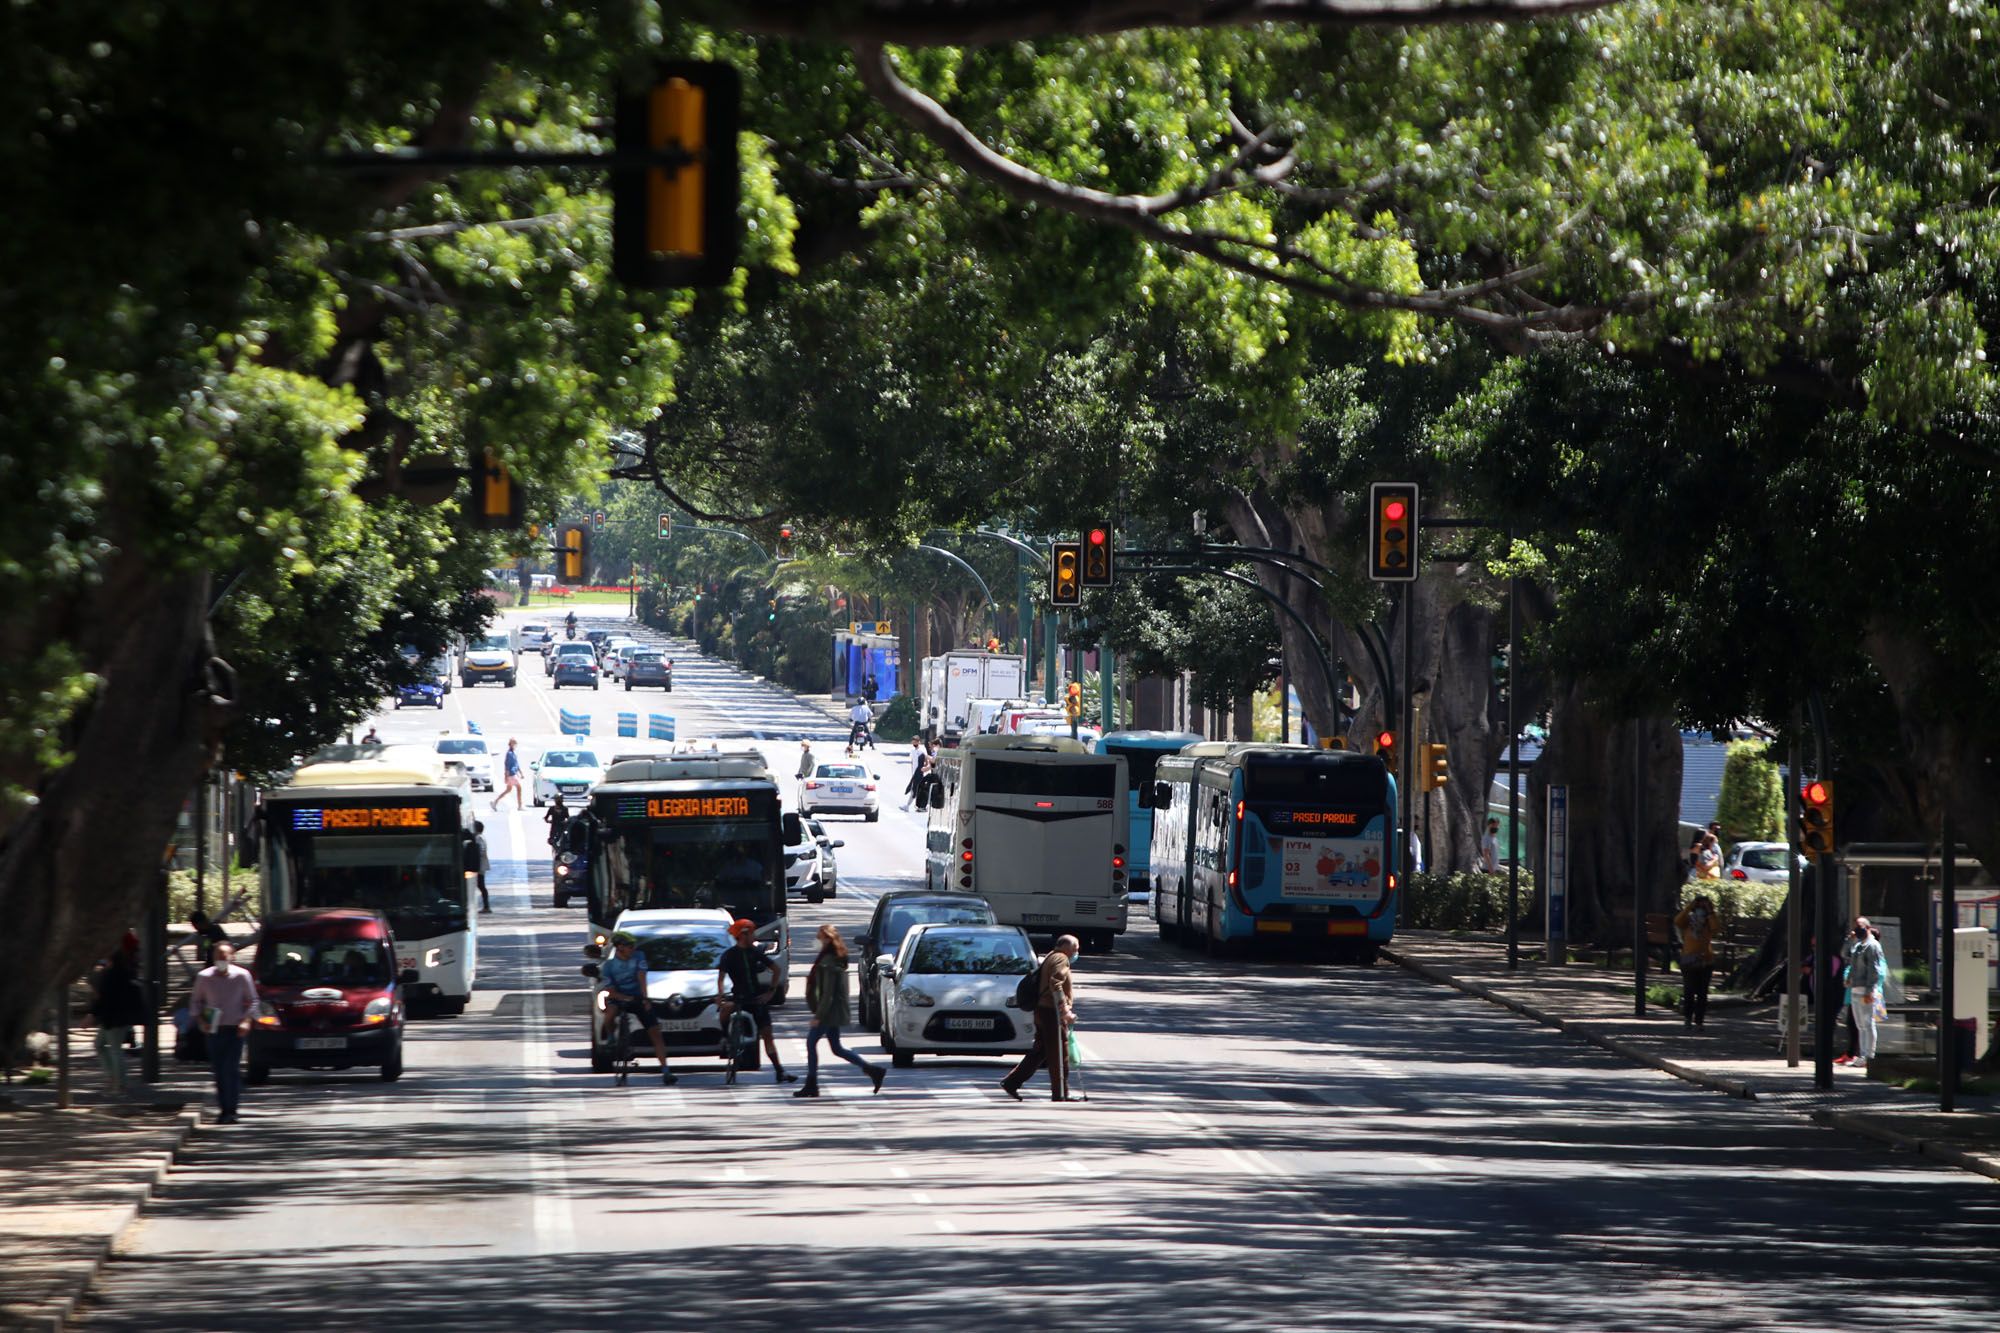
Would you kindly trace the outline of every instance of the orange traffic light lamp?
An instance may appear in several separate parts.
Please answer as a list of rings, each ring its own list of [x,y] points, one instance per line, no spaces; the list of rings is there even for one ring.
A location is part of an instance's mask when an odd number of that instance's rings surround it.
[[[1049,573],[1050,602],[1056,606],[1079,606],[1081,601],[1081,571],[1082,563],[1081,544],[1076,542],[1052,542],[1050,550]]]
[[[1066,686],[1064,704],[1065,713],[1069,721],[1074,724],[1082,715],[1082,695],[1080,683],[1072,681]]]
[[[1823,780],[1812,780],[1802,786],[1800,794],[1800,831],[1801,849],[1816,860],[1831,857],[1835,849],[1833,783]]]

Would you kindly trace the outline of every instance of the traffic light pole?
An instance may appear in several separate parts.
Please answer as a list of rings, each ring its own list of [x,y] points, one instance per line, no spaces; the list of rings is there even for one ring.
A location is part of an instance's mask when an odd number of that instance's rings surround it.
[[[1401,833],[1403,854],[1411,857],[1406,877],[1415,872],[1415,856],[1411,855],[1414,803],[1411,779],[1414,749],[1414,702],[1413,691],[1415,596],[1416,584],[1412,581],[1404,585],[1401,604],[1403,622],[1402,687],[1402,713],[1397,747],[1400,773],[1402,822]]]

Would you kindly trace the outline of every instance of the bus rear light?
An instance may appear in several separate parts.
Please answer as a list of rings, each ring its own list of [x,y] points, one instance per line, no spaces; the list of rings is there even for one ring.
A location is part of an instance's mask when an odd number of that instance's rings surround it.
[[[1236,804],[1236,817],[1239,821],[1243,818],[1246,808],[1246,804],[1243,800],[1239,800]]]
[[[1122,869],[1125,865],[1125,858],[1121,855],[1114,855],[1112,859],[1112,864],[1115,869]]]
[[[1115,856],[1122,857],[1125,853],[1127,849],[1124,845],[1114,843],[1113,850]]]
[[[962,847],[968,851],[972,849],[974,844],[970,838],[962,840]]]
[[[1387,889],[1392,892],[1396,890],[1398,886],[1398,876],[1393,872],[1389,872],[1386,877]]]
[[[1039,800],[1034,803],[1036,809],[1054,809],[1053,802],[1047,801]]]
[[[1230,888],[1237,888],[1239,881],[1238,872],[1232,870],[1229,875],[1228,884]]]

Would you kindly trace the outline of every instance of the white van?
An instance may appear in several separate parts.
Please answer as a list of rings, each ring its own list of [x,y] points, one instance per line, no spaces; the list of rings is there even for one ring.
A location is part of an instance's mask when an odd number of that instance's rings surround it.
[[[467,639],[460,660],[460,681],[467,688],[486,681],[497,681],[510,688],[516,684],[518,676],[519,634],[517,629],[503,625],[492,627]]]

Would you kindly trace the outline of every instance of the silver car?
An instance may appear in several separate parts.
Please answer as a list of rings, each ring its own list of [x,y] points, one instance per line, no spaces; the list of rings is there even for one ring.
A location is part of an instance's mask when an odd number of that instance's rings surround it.
[[[1731,846],[1721,868],[1722,878],[1742,881],[1768,883],[1788,883],[1786,858],[1789,848],[1784,842],[1742,842]],[[1798,858],[1801,869],[1805,867],[1805,857]]]

